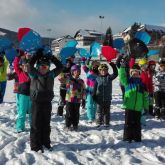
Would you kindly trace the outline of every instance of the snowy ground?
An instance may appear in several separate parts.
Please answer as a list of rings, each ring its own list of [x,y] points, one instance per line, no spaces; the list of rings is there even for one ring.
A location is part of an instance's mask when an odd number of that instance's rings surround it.
[[[5,103],[0,105],[0,165],[29,165],[33,164],[42,165],[71,165],[75,164],[80,165],[108,165],[112,164],[117,165],[141,164],[146,165],[158,165],[165,164],[165,121],[161,121],[150,117],[147,120],[147,126],[143,127],[142,132],[142,143],[128,143],[122,141],[124,118],[124,112],[121,108],[121,98],[120,89],[118,86],[118,79],[116,79],[113,84],[113,97],[111,109],[111,124],[110,128],[96,128],[94,124],[87,124],[85,111],[81,109],[81,115],[78,132],[66,132],[63,130],[64,124],[64,118],[56,116],[57,103],[59,95],[58,92],[59,88],[59,84],[57,80],[55,80],[55,96],[53,102],[53,108],[51,124],[52,129],[51,136],[53,151],[46,151],[43,153],[37,153],[30,150],[29,139],[29,131],[19,134],[15,132],[16,107],[15,102],[15,97],[12,92],[13,82],[8,82],[6,95],[5,96]],[[29,128],[28,123],[27,124],[27,128]]]

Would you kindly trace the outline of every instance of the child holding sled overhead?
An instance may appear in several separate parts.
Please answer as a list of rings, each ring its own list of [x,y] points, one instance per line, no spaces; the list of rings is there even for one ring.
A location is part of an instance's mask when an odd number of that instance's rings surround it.
[[[30,94],[32,102],[32,124],[30,132],[30,142],[31,150],[36,151],[36,152],[40,150],[43,152],[43,146],[50,150],[51,150],[50,139],[50,135],[51,131],[50,124],[52,107],[52,103],[51,102],[54,96],[53,90],[54,86],[54,78],[62,71],[63,67],[61,63],[57,58],[52,55],[44,54],[44,49],[39,49],[34,56],[30,59],[28,71],[29,74],[31,79]],[[52,70],[50,70],[50,64],[52,63],[57,67]],[[36,67],[34,66],[36,63]]]
[[[86,100],[87,116],[88,122],[91,123],[95,120],[96,110],[96,104],[94,100],[93,99],[93,91],[95,83],[97,77],[99,72],[98,69],[98,68],[100,64],[98,61],[92,61],[90,65],[88,65],[90,58],[87,60],[87,59],[83,57],[82,56],[81,61],[82,68],[86,74],[87,79],[86,80]]]
[[[126,77],[126,70],[124,61],[119,70],[119,77],[121,82],[124,86],[125,88],[125,92],[123,105],[125,109],[125,118],[124,133],[123,140],[125,141],[132,142],[132,140],[136,141],[137,142],[141,142],[141,121],[140,123],[141,116],[141,112],[144,108],[145,111],[148,111],[149,105],[148,93],[146,90],[145,86],[142,82],[141,77],[140,79],[141,70],[139,66],[140,65],[134,64],[134,65],[130,70],[130,78]]]
[[[18,77],[18,92],[19,98],[17,103],[18,107],[17,112],[18,113],[16,123],[16,129],[18,133],[26,131],[25,130],[25,122],[27,112],[29,115],[29,122],[31,126],[31,107],[30,90],[30,78],[27,72],[27,62],[28,62],[26,58],[25,57],[24,51],[20,50],[18,50],[18,55],[15,57],[14,62],[14,68],[16,73]],[[20,60],[21,62],[22,60],[21,64],[22,63],[20,68]]]
[[[112,62],[109,63],[109,64],[112,68],[113,69],[113,73],[111,74],[108,73],[108,69],[109,69],[108,65],[104,63],[105,64],[100,64],[99,69],[98,67],[99,72],[99,76],[96,79],[95,86],[94,84],[93,98],[96,103],[97,103],[96,118],[96,123],[99,128],[102,124],[103,125],[107,127],[109,126],[110,118],[110,109],[112,97],[112,82],[118,75],[118,71],[116,66],[117,65]]]

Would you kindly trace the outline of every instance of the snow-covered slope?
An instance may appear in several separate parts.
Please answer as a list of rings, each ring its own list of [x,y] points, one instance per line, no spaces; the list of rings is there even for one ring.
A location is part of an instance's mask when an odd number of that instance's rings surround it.
[[[81,115],[78,132],[67,132],[63,130],[64,124],[64,118],[56,116],[57,104],[59,97],[59,82],[55,79],[55,96],[53,102],[53,107],[51,123],[52,132],[51,133],[51,139],[53,148],[53,152],[47,151],[43,153],[37,153],[30,150],[29,139],[29,126],[27,122],[27,131],[18,135],[15,131],[16,108],[15,101],[15,97],[12,92],[13,82],[8,82],[5,98],[5,103],[0,104],[0,165],[29,165],[33,164],[42,165],[71,165],[75,164],[80,165],[108,165],[112,164],[117,165],[141,164],[145,165],[158,165],[165,164],[165,121],[161,121],[150,117],[147,120],[147,126],[143,127],[142,134],[142,143],[131,143],[123,142],[122,139],[124,119],[124,112],[121,108],[121,94],[117,78],[113,83],[113,97],[111,109],[111,124],[110,128],[96,128],[94,124],[89,125],[86,121],[86,117],[85,110],[81,110]]]

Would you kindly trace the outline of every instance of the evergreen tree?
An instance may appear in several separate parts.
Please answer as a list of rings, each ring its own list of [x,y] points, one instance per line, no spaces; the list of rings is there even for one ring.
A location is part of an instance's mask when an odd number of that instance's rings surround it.
[[[103,44],[105,46],[109,46],[113,47],[113,37],[111,27],[109,27],[106,32],[105,38]]]

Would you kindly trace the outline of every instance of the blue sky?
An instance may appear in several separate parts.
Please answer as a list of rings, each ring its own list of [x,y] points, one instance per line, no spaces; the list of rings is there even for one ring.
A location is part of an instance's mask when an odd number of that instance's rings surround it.
[[[165,25],[165,16],[164,12],[165,2],[164,0],[155,1],[157,0],[92,0],[0,0],[0,13],[1,27],[17,31],[19,27],[29,27],[35,30],[39,33],[44,36],[49,36],[56,37],[64,35],[69,34],[73,36],[77,30],[82,29],[86,29],[97,30],[103,32],[105,32],[110,25],[114,34],[123,30],[127,27],[131,25],[135,22],[148,24],[155,25]],[[104,19],[99,19],[99,15],[104,16]],[[52,31],[48,31],[49,28]]]

